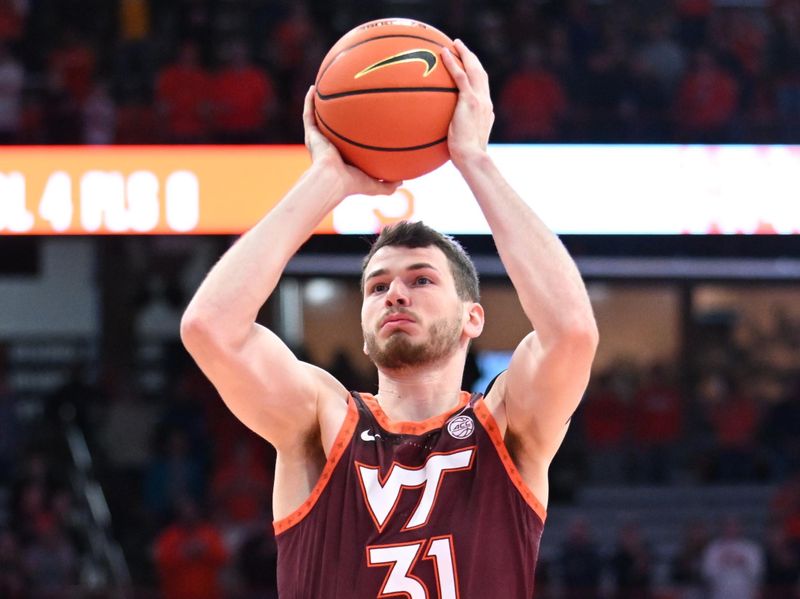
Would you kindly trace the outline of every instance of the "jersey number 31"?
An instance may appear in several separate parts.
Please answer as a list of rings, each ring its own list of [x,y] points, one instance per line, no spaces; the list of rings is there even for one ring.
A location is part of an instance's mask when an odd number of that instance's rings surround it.
[[[379,599],[385,597],[404,595],[411,599],[430,599],[430,593],[421,580],[411,573],[420,557],[427,560],[432,560],[437,582],[439,599],[458,599],[459,595],[452,536],[447,535],[407,543],[371,546],[367,547],[367,566],[372,567],[390,567],[378,595]]]

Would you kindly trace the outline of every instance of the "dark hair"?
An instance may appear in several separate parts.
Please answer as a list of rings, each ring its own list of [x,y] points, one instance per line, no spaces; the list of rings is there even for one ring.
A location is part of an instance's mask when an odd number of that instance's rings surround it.
[[[440,248],[447,258],[454,278],[457,293],[461,300],[479,302],[480,296],[478,274],[472,261],[467,253],[460,243],[448,235],[439,232],[420,222],[401,221],[384,227],[362,262],[361,289],[363,294],[365,271],[369,262],[378,250],[387,246],[395,246],[411,248],[417,248],[434,246]]]

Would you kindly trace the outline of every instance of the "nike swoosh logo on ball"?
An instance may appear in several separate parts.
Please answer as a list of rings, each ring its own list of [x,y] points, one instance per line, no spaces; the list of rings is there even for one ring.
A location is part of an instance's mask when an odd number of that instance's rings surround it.
[[[427,77],[436,67],[438,63],[438,57],[433,51],[425,49],[408,50],[381,60],[365,68],[353,77],[357,79],[374,71],[379,69],[398,64],[417,61],[424,63],[426,67],[423,77]]]

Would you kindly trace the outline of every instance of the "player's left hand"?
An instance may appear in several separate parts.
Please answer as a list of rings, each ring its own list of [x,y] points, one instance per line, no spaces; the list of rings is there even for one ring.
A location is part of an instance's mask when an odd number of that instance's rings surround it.
[[[451,159],[456,167],[461,169],[469,159],[486,151],[490,132],[495,118],[490,93],[488,75],[475,54],[460,40],[456,40],[454,46],[461,60],[461,64],[446,47],[442,53],[442,60],[456,83],[459,90],[458,100],[448,133],[448,143]]]

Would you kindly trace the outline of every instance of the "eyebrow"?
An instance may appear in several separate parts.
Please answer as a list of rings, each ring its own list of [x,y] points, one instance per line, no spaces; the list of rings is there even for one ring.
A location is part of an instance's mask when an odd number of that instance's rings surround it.
[[[408,271],[422,270],[427,269],[431,269],[438,272],[438,269],[430,263],[421,262],[409,265],[405,270]],[[365,282],[373,278],[381,276],[387,274],[388,270],[384,268],[382,268],[374,271],[365,277]]]

